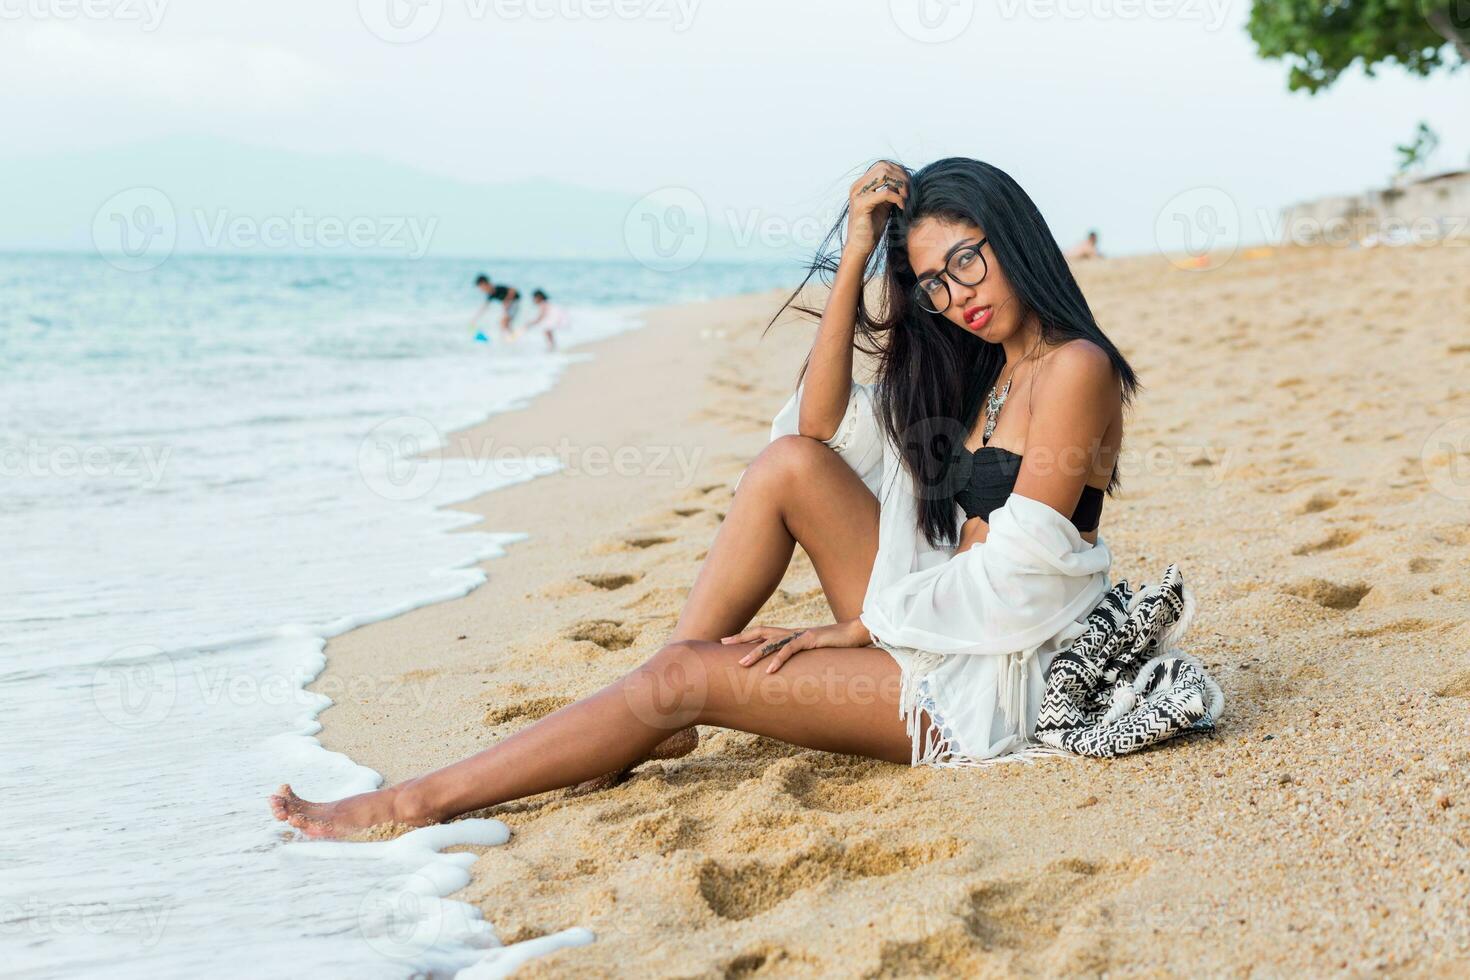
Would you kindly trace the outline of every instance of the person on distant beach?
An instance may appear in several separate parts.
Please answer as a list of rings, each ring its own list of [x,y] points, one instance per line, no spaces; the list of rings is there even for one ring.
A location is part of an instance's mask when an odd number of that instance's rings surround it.
[[[556,350],[555,331],[568,326],[569,319],[565,311],[561,306],[550,302],[548,294],[538,288],[531,296],[537,311],[535,317],[523,327],[522,333],[526,333],[539,326],[544,332],[548,350]]]
[[[1098,259],[1103,258],[1098,247],[1099,233],[1095,230],[1091,230],[1083,241],[1073,246],[1067,253],[1066,258],[1075,261],[1079,260]]]
[[[1037,697],[1050,661],[1080,635],[1108,589],[1111,553],[1099,535],[1104,496],[1115,488],[1125,409],[1139,384],[1132,368],[1098,325],[1057,244],[1032,200],[1009,175],[981,161],[949,157],[914,172],[882,160],[852,184],[844,216],[827,240],[840,250],[817,255],[805,280],[778,312],[792,306],[815,274],[830,280],[817,334],[794,393],[773,422],[770,444],[747,466],[667,642],[647,662],[588,697],[562,707],[469,758],[393,786],[330,803],[307,802],[285,785],[269,800],[272,813],[312,837],[340,836],[380,823],[424,825],[551,790],[608,786],[644,760],[685,755],[698,745],[697,724],[731,728],[805,747],[911,765],[971,765],[1024,754],[1037,723]],[[836,622],[805,629],[750,624],[780,584],[798,543],[813,564]],[[855,349],[876,355],[874,382],[860,384],[853,376]],[[865,291],[870,267],[883,288]]]
[[[478,321],[489,309],[491,304],[498,301],[502,304],[501,329],[503,336],[510,337],[512,323],[518,309],[521,295],[515,287],[502,284],[494,284],[486,274],[480,274],[475,281],[475,285],[485,296],[484,304],[472,319],[471,326],[478,327]],[[483,333],[478,333],[476,339],[485,339]]]

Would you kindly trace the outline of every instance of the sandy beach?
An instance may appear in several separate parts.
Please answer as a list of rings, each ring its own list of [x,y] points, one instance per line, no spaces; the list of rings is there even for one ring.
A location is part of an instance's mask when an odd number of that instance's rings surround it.
[[[483,850],[462,899],[478,904],[506,943],[585,925],[599,940],[530,963],[518,976],[885,976],[951,974],[1464,975],[1470,971],[1470,551],[1470,249],[1438,248],[1246,252],[1211,270],[1179,270],[1159,256],[1087,264],[1077,272],[1101,324],[1139,371],[1144,387],[1125,434],[1121,494],[1106,504],[1102,530],[1116,557],[1113,580],[1151,581],[1177,561],[1200,603],[1185,644],[1225,687],[1229,708],[1218,732],[1113,761],[1059,759],[970,770],[913,770],[711,729],[690,757],[645,765],[618,788],[578,797],[558,792],[485,811],[513,828],[509,844]],[[483,566],[489,582],[463,599],[422,609],[333,639],[320,689],[350,692],[324,714],[322,742],[397,781],[481,749],[633,668],[661,645],[729,502],[731,481],[766,442],[770,419],[791,391],[814,326],[793,318],[760,335],[783,295],[770,293],[656,310],[645,328],[600,343],[545,396],[454,438],[451,454],[557,453],[568,469],[464,504],[491,531],[529,535]],[[758,622],[799,627],[832,620],[810,566],[801,554]],[[425,699],[354,695],[411,684]]]

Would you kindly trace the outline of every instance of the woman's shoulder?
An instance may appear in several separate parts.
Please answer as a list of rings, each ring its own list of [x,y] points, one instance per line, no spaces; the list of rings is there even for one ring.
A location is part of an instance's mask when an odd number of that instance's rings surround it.
[[[1114,373],[1111,357],[1099,344],[1084,337],[1068,339],[1043,355],[1041,359],[1042,363],[1056,365],[1061,370],[1079,372],[1093,372]]]
[[[1121,395],[1117,373],[1110,356],[1099,344],[1085,338],[1075,338],[1067,341],[1041,356],[1037,376],[1037,388],[1048,388],[1056,396],[1081,398],[1089,400],[1099,396]]]

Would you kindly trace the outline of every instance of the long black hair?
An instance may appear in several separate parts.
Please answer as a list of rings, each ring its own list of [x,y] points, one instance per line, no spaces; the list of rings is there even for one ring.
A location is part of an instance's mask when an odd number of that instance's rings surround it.
[[[1042,342],[1050,347],[1074,339],[1088,339],[1107,353],[1119,378],[1125,406],[1140,386],[1134,371],[1098,325],[1058,245],[1035,203],[1009,175],[988,163],[955,156],[936,161],[915,172],[903,168],[909,179],[907,210],[891,209],[880,246],[875,250],[863,280],[878,279],[875,303],[859,292],[854,347],[875,358],[879,419],[887,437],[895,444],[916,488],[919,529],[935,547],[956,541],[954,462],[978,416],[982,399],[998,379],[1006,359],[1003,348],[964,331],[914,302],[917,277],[907,258],[907,231],[922,218],[934,218],[981,227],[1022,308],[1023,319],[1033,314],[1039,322]],[[829,284],[838,266],[847,208],[819,246],[803,281],[775,316],[789,307],[817,317],[821,311],[796,303],[814,276]],[[1116,469],[1107,489],[1112,493],[1117,483]]]

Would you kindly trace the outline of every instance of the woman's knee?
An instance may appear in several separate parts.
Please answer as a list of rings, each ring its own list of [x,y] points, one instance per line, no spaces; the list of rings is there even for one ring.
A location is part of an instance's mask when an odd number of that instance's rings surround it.
[[[695,641],[677,641],[665,645],[643,664],[625,677],[621,682],[628,705],[638,719],[651,727],[671,733],[696,723],[705,710],[709,697],[714,660],[705,644]]]
[[[742,490],[748,486],[764,488],[789,488],[800,477],[829,462],[835,455],[833,450],[817,439],[799,435],[784,435],[770,442],[752,461],[740,484]]]

